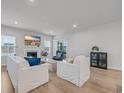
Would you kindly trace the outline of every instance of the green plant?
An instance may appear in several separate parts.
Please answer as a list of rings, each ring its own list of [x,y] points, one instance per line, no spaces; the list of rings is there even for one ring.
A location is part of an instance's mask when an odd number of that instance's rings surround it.
[[[99,47],[97,46],[93,46],[92,49],[92,51],[99,51]]]

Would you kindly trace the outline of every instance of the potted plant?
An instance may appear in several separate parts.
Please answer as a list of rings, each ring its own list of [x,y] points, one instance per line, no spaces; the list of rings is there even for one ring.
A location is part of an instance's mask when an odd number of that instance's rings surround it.
[[[44,57],[46,61],[48,54],[48,48],[45,48],[45,49],[41,51],[41,56],[43,59]]]
[[[98,52],[99,51],[99,47],[97,46],[93,46],[92,49],[93,52]]]

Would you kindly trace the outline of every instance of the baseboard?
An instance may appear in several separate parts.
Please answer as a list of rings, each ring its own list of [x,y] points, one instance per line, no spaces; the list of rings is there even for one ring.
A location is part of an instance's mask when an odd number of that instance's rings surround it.
[[[108,67],[108,69],[110,69],[118,71],[122,71],[122,69],[114,67]]]

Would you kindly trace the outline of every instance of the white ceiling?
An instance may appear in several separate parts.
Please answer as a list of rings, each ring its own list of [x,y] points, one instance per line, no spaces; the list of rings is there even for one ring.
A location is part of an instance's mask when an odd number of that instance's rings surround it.
[[[122,1],[120,0],[3,0],[1,1],[2,9],[2,15],[1,20],[2,18],[2,24],[10,26],[12,26],[20,28],[29,29],[47,34],[51,34],[56,35],[64,33],[73,32],[74,30],[76,31],[93,26],[102,24],[115,21],[121,19],[121,5]],[[73,24],[77,24],[77,28],[73,28]],[[16,23],[18,22],[18,24],[14,24],[14,21],[18,21]]]

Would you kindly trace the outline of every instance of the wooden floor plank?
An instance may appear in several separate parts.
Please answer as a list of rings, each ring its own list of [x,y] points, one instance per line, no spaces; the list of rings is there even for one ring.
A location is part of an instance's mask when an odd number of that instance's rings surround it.
[[[89,80],[81,87],[80,88],[69,82],[62,79],[58,77],[57,76],[55,72],[50,72],[50,78],[49,82],[43,85],[42,85],[35,89],[29,92],[30,93],[117,93],[118,89],[120,89],[122,84],[122,75],[121,71],[113,70],[110,69],[106,70],[99,69],[95,68],[91,68],[91,75]],[[14,93],[14,90],[7,72],[6,67],[2,67],[1,70],[1,93]],[[121,93],[120,91],[119,93]]]

